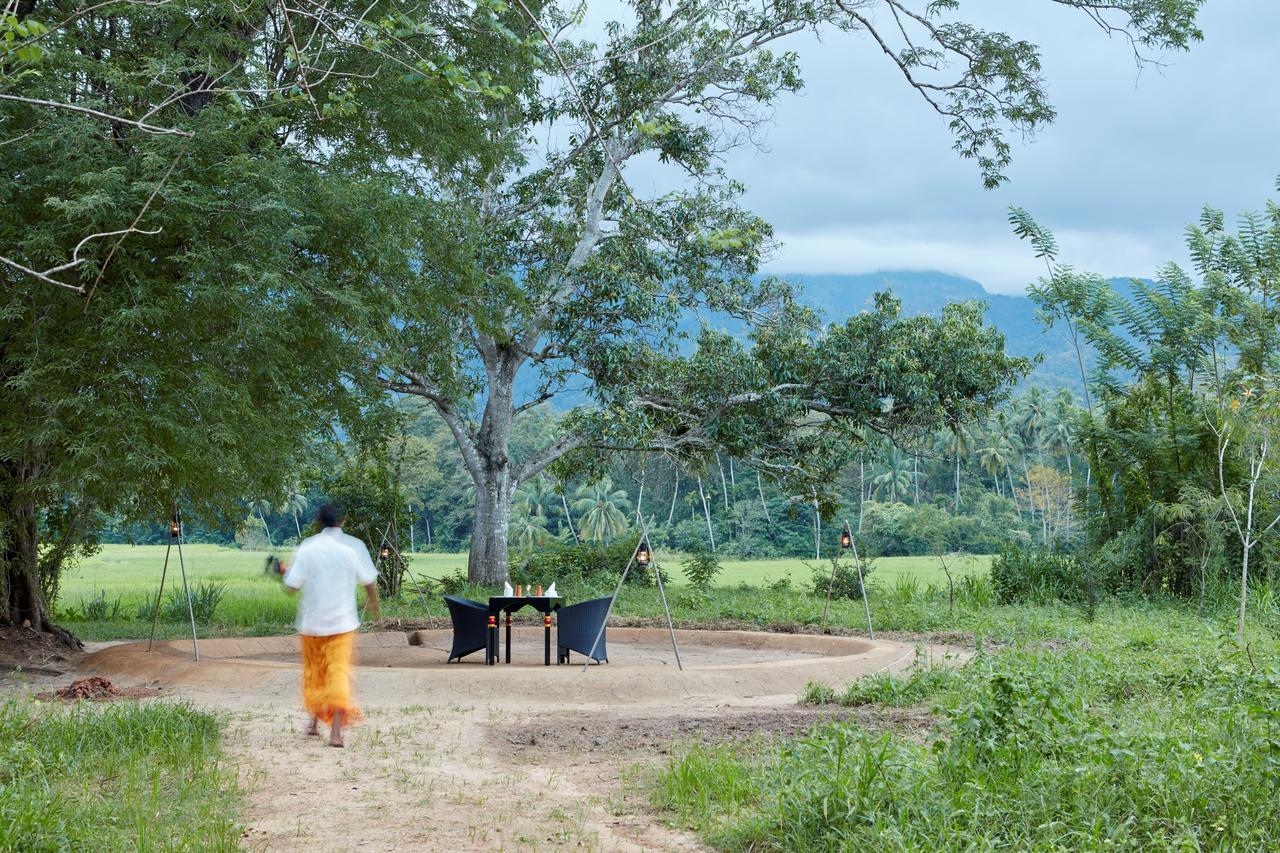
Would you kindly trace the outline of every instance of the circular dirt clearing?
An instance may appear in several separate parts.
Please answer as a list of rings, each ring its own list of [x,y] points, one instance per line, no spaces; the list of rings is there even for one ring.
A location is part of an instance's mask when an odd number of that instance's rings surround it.
[[[559,707],[605,702],[632,705],[661,704],[690,699],[746,700],[800,693],[811,680],[839,686],[870,672],[909,665],[921,650],[912,644],[844,637],[739,631],[676,631],[684,671],[678,670],[667,630],[645,628],[610,628],[607,635],[609,663],[582,668],[584,656],[574,655],[570,666],[554,665],[544,666],[543,630],[537,628],[515,628],[510,663],[485,667],[481,651],[453,664],[445,663],[451,639],[450,630],[361,634],[358,639],[359,691],[362,695],[425,701],[464,697],[500,702],[554,701]],[[200,642],[201,662],[194,661],[190,641],[157,642],[150,653],[143,642],[109,647],[85,658],[82,667],[86,671],[158,681],[245,690],[296,682],[300,647],[296,637],[210,639]]]

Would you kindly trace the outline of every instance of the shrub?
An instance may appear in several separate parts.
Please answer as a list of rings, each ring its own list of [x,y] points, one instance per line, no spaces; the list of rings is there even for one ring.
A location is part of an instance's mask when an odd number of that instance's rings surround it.
[[[123,609],[123,604],[119,596],[109,602],[104,590],[100,590],[90,599],[86,600],[81,597],[79,607],[74,607],[63,614],[63,618],[73,621],[113,621],[121,617]]]
[[[991,562],[991,579],[997,599],[1002,603],[1028,602],[1043,603],[1054,600],[1075,604],[1094,605],[1101,591],[1114,592],[1086,561],[1059,548],[1024,548],[1008,544]]]
[[[683,571],[692,587],[703,594],[710,589],[721,569],[717,555],[707,550],[699,550],[687,556],[682,564]]]
[[[864,592],[856,568],[852,562],[834,557],[835,566],[834,579],[831,569],[826,567],[814,567],[812,571],[813,590],[815,595],[823,598],[827,596],[829,586],[831,598],[837,599],[861,600]],[[863,581],[871,574],[872,568],[871,564],[863,563]]]
[[[547,584],[554,581],[562,585],[573,583],[599,584],[615,583],[634,553],[638,540],[636,536],[629,536],[603,547],[586,543],[554,546],[532,554],[511,572],[512,583],[538,583]],[[628,583],[650,585],[654,583],[652,564],[647,567],[633,563],[628,574]],[[663,573],[664,582],[669,577]]]
[[[460,568],[442,576],[439,581],[443,594],[448,595],[456,595],[462,592],[466,588],[468,581],[466,573]]]

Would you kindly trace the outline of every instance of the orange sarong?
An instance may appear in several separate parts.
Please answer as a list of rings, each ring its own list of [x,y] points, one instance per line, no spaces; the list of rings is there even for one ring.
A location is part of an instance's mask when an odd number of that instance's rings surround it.
[[[343,712],[343,724],[357,721],[362,715],[351,698],[351,670],[354,662],[353,658],[355,631],[341,634],[322,636],[301,635],[302,647],[302,690],[304,706],[309,713],[327,724],[331,724],[334,712]]]

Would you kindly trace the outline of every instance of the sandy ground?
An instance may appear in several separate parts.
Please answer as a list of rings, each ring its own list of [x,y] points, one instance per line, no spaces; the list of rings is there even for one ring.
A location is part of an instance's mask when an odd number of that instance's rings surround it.
[[[445,667],[448,631],[421,631],[419,646],[410,646],[406,633],[361,634],[357,691],[366,719],[348,731],[345,750],[302,735],[296,638],[203,640],[200,663],[192,659],[190,643],[158,643],[150,654],[143,643],[102,645],[59,675],[5,676],[0,688],[46,690],[88,673],[108,676],[123,687],[141,687],[224,714],[229,722],[227,746],[238,762],[247,800],[244,845],[252,850],[699,850],[696,840],[671,828],[648,806],[652,769],[679,743],[795,734],[833,716],[854,718],[866,725],[910,731],[928,723],[918,713],[805,707],[795,701],[810,679],[839,686],[878,669],[906,670],[922,658],[941,660],[964,656],[954,648],[901,641],[723,631],[677,631],[685,670],[678,671],[666,631],[640,628],[609,628],[609,665],[542,667],[542,631],[517,627],[511,664],[486,668],[478,655]]]

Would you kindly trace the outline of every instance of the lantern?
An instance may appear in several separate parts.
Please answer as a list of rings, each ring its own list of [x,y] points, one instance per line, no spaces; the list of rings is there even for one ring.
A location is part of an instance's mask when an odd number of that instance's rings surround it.
[[[175,515],[171,520],[169,527],[171,537],[175,538],[181,536],[181,524],[180,519]]]
[[[853,542],[850,528],[847,522],[845,522],[840,536],[840,545],[841,549],[848,549],[852,547]]]
[[[390,559],[392,555],[392,548],[388,545],[383,545],[379,551],[379,559],[384,560]]]
[[[652,555],[647,541],[642,541],[638,547],[636,554],[636,561],[638,565],[643,566],[649,565],[652,559]]]

